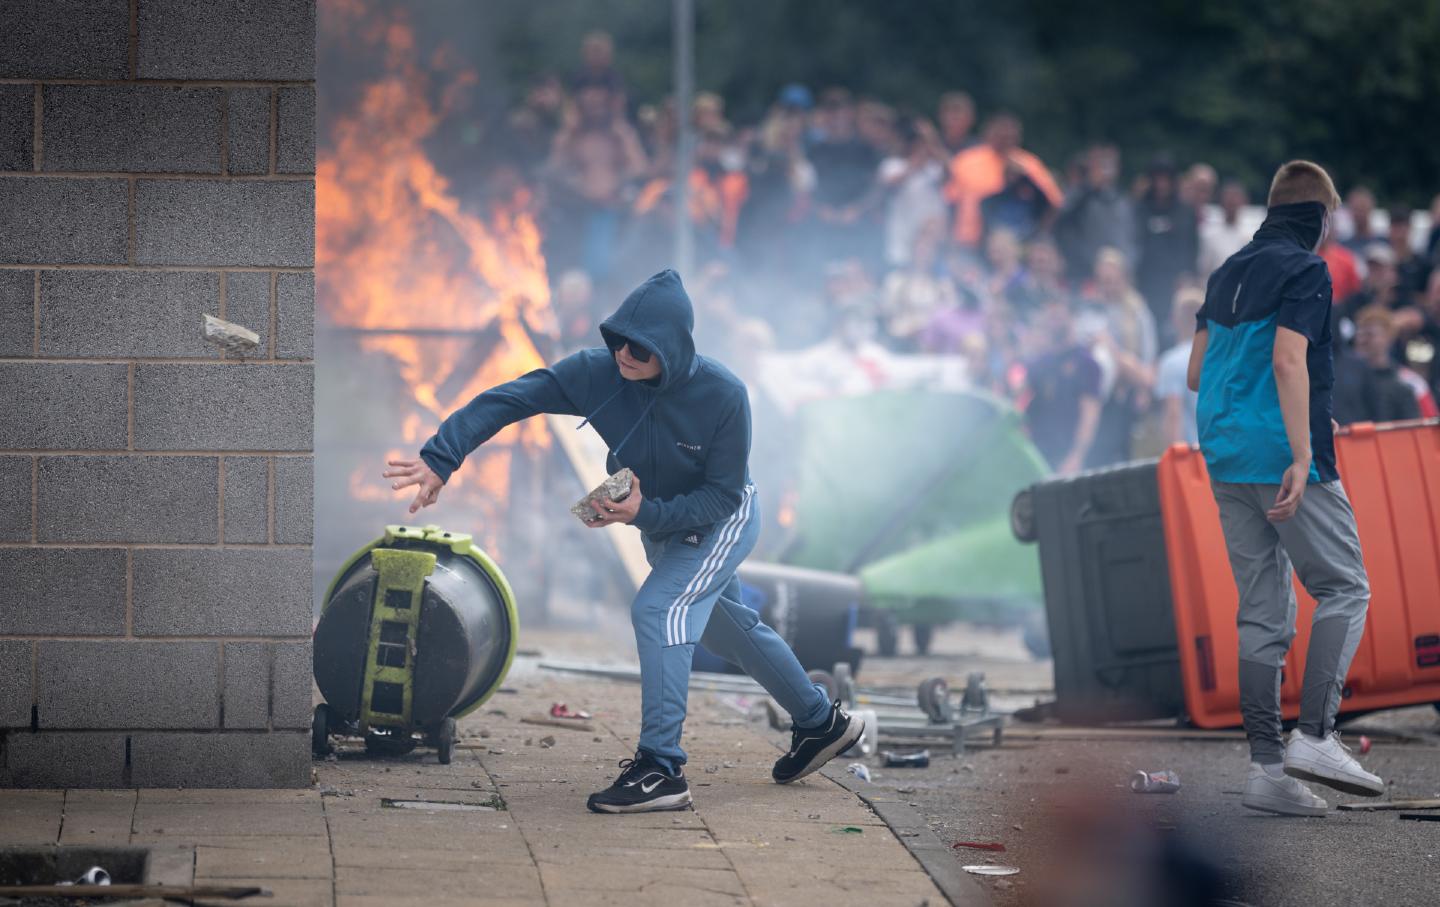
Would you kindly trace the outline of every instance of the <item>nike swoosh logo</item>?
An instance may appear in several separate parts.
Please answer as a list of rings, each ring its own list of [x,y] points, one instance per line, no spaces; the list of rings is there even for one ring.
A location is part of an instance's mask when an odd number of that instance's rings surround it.
[[[663,779],[658,779],[653,782],[648,784],[641,783],[642,791],[647,794],[652,791],[662,783]]]

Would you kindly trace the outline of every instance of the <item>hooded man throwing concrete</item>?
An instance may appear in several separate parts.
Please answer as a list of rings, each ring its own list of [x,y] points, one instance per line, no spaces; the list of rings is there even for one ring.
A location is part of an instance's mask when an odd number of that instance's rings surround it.
[[[756,492],[749,475],[750,415],[746,386],[723,365],[694,351],[692,306],[676,272],[667,269],[646,281],[599,327],[607,348],[587,349],[483,393],[445,420],[415,461],[391,461],[394,487],[420,486],[410,512],[435,502],[443,485],[468,454],[508,424],[542,413],[584,416],[609,446],[608,471],[629,467],[636,477],[625,500],[598,503],[592,527],[624,522],[640,529],[651,571],[633,600],[632,615],[642,676],[642,713],[639,749],[610,787],[589,797],[588,807],[595,812],[623,813],[685,808],[692,800],[683,771],[686,755],[680,744],[695,642],[746,670],[793,717],[792,747],[773,767],[772,778],[785,784],[810,774],[858,741],[864,723],[849,716],[811,681],[782,639],[742,603],[735,571],[754,546],[760,530]]]

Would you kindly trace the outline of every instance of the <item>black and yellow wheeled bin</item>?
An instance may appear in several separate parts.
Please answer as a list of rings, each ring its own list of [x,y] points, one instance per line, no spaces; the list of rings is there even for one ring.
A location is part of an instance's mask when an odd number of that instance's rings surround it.
[[[314,709],[312,747],[317,756],[330,752],[330,735],[363,736],[370,753],[397,754],[412,751],[420,741],[437,749],[441,764],[450,763],[455,739],[455,720],[479,707],[500,687],[514,657],[519,624],[512,590],[498,567],[466,534],[447,532],[435,526],[387,526],[385,534],[353,555],[331,583],[314,637],[314,675],[325,702]]]

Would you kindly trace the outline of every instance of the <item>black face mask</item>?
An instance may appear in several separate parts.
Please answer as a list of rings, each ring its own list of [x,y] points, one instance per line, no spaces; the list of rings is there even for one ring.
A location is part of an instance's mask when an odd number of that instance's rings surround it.
[[[622,348],[628,345],[631,356],[637,361],[643,363],[648,363],[652,357],[653,353],[650,349],[628,338],[618,336],[614,336],[608,340],[608,346],[612,353],[616,353]]]

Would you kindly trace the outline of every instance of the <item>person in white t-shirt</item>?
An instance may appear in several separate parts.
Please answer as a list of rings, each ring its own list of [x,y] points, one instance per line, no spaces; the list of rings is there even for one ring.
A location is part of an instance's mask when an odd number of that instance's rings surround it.
[[[1199,267],[1202,279],[1207,276],[1250,241],[1250,231],[1242,227],[1240,220],[1241,211],[1249,199],[1244,186],[1236,181],[1229,181],[1222,188],[1220,198],[1221,218],[1203,223],[1201,227]]]
[[[1196,413],[1198,394],[1187,386],[1187,370],[1196,323],[1196,315],[1204,302],[1204,292],[1200,288],[1186,286],[1178,291],[1172,304],[1172,325],[1178,342],[1160,356],[1156,373],[1155,396],[1161,407],[1163,437],[1167,446],[1176,443],[1198,444]]]

